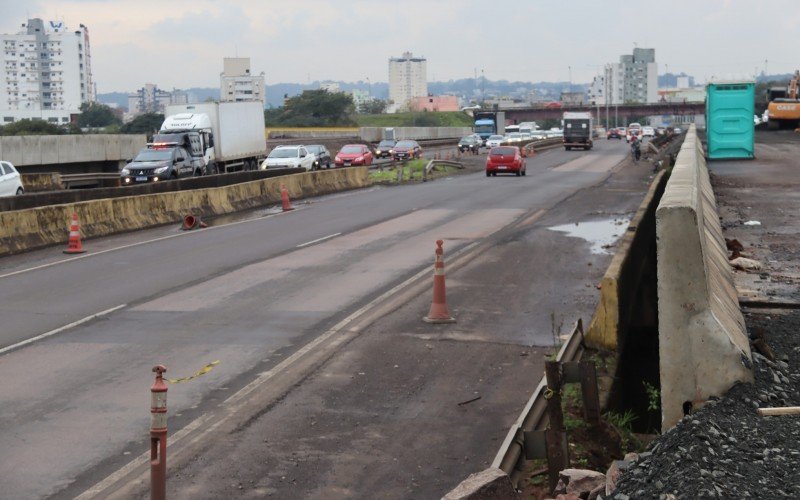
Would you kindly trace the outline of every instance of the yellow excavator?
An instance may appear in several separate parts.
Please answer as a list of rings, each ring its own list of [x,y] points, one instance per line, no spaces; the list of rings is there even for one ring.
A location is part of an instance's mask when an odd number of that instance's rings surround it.
[[[768,90],[768,129],[775,130],[782,128],[796,128],[800,123],[800,101],[798,98],[798,85],[800,85],[800,71],[796,71],[787,88],[782,87],[772,88]]]

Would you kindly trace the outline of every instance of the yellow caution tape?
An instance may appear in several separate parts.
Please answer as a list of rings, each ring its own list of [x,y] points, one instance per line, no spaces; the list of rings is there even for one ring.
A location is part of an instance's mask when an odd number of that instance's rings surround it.
[[[186,382],[196,378],[205,374],[211,371],[214,366],[218,365],[221,361],[217,360],[206,365],[201,369],[195,373],[189,376],[175,379],[167,379],[168,383],[174,384]]]

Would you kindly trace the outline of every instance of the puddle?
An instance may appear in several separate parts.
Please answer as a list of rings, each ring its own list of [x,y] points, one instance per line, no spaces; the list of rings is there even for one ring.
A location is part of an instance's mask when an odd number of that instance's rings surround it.
[[[625,233],[630,221],[628,218],[618,218],[616,219],[574,223],[550,227],[549,229],[554,231],[566,233],[567,236],[580,238],[589,242],[591,245],[590,249],[592,254],[612,254],[614,249],[610,247]]]
[[[240,221],[259,218],[279,213],[282,211],[281,205],[267,207],[249,210],[241,212],[211,217],[202,219],[206,223],[210,226],[217,226]]]

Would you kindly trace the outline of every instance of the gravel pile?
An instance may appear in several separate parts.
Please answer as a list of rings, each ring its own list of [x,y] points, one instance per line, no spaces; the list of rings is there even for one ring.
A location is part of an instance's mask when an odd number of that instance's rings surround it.
[[[762,407],[800,406],[800,338],[797,334],[797,327],[800,323],[800,310],[754,312],[745,316],[751,340],[763,336],[774,353],[774,362],[754,350],[755,384],[737,384],[723,398],[711,401],[650,444],[649,453],[643,453],[620,478],[610,498],[621,499],[666,498],[800,498],[800,416],[759,416],[755,409]]]

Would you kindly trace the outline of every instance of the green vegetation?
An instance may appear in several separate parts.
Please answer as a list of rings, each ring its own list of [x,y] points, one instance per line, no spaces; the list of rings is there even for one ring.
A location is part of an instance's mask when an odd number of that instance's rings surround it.
[[[627,410],[621,414],[613,412],[608,412],[604,415],[604,419],[619,430],[630,432],[632,431],[632,422],[637,419],[637,417],[632,410]]]
[[[359,106],[358,113],[363,114],[380,114],[384,113],[388,104],[386,101],[378,99],[372,99],[364,102]]]
[[[416,159],[408,162],[402,167],[403,171],[403,181],[414,180],[422,180],[423,171],[429,160],[421,159]],[[370,171],[370,179],[374,182],[392,183],[397,182],[397,168],[391,168],[384,170],[374,170]]]
[[[34,120],[28,119],[23,119],[4,126],[0,128],[0,135],[6,136],[27,135],[49,135],[76,134],[81,134],[80,128],[72,124],[64,127],[38,119]]]
[[[307,90],[297,96],[287,99],[284,106],[280,108],[264,110],[265,126],[312,127],[351,126],[355,123],[352,118],[355,112],[352,97],[348,94],[336,92],[331,93],[325,90]]]
[[[119,130],[124,134],[129,134],[144,133],[150,135],[158,131],[164,120],[164,115],[157,113],[146,113],[136,117],[132,121],[121,126]]]
[[[354,118],[357,124],[362,127],[409,127],[413,126],[438,127],[470,127],[474,124],[472,117],[462,112],[409,112],[389,114],[372,114],[356,115]]]
[[[660,411],[660,390],[654,386],[643,380],[643,384],[648,398],[648,411]]]
[[[121,125],[121,121],[110,107],[100,103],[94,102],[82,103],[80,107],[81,112],[77,118],[77,126],[84,127],[100,128],[112,125]]]

